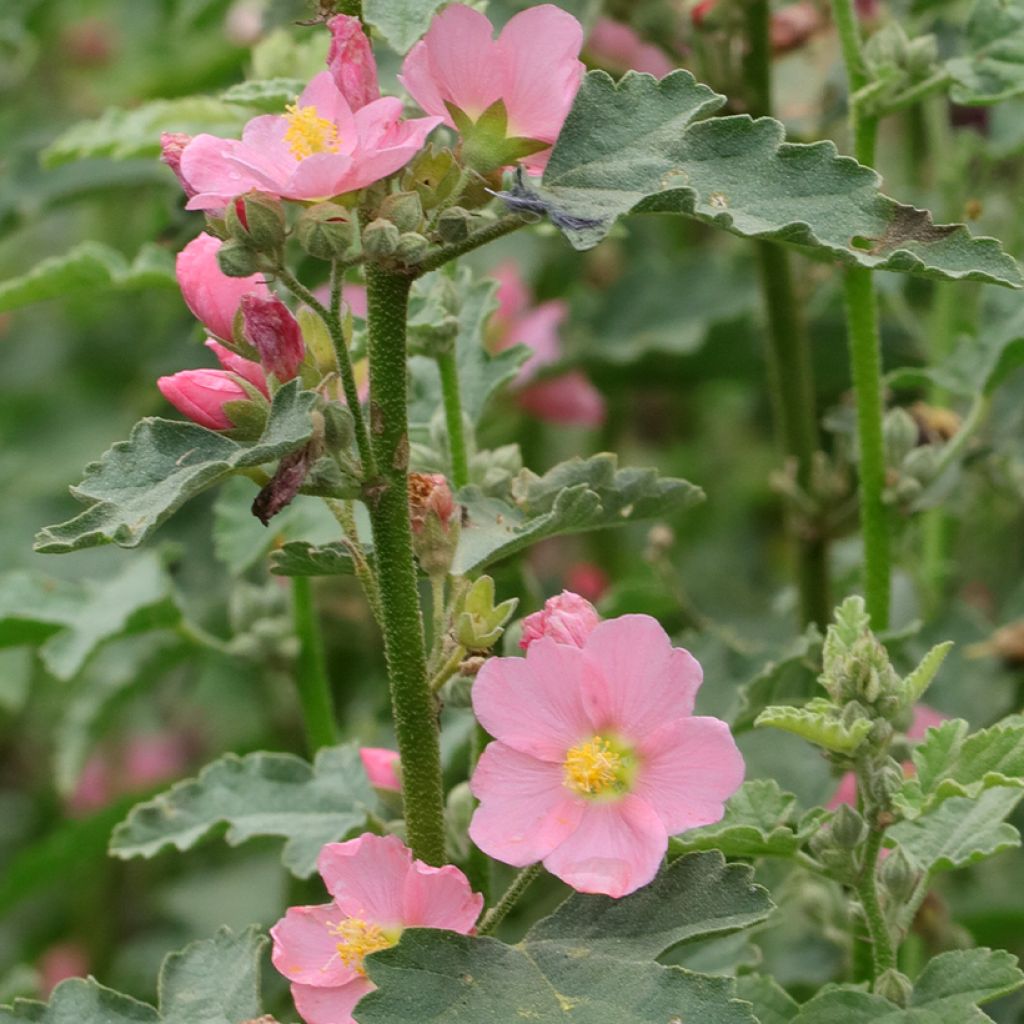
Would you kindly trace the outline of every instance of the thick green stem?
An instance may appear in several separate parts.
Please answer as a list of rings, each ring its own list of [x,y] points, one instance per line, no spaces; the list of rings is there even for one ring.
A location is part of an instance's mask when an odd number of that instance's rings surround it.
[[[324,747],[332,745],[338,741],[322,636],[312,593],[311,583],[309,577],[295,576],[292,583],[294,625],[300,646],[296,667],[296,681],[311,755]]]
[[[807,493],[810,489],[814,456],[819,447],[815,391],[809,337],[799,311],[788,252],[769,242],[757,242],[763,296],[768,318],[768,345],[766,356],[777,434],[785,453],[796,461],[797,483]],[[829,590],[827,541],[813,523],[790,517],[797,534],[797,569],[802,621],[826,627],[831,611]],[[768,0],[748,0],[744,7],[747,49],[744,65],[747,107],[753,117],[772,114],[771,50],[770,45],[770,6]]]
[[[493,932],[532,883],[539,875],[542,868],[541,864],[537,863],[522,869],[514,879],[497,904],[486,913],[478,928],[478,934],[487,935]]]
[[[864,911],[871,940],[873,961],[874,976],[875,980],[885,971],[896,966],[896,955],[889,929],[880,905],[877,886],[877,865],[884,833],[883,829],[874,827],[869,834],[864,853],[864,865],[857,887],[857,894]]]
[[[406,324],[411,277],[373,265],[367,267],[372,449],[379,475],[367,484],[366,496],[373,532],[394,723],[403,770],[403,792],[408,841],[415,856],[431,864],[440,866],[445,860],[442,781],[437,706],[428,684],[424,635],[409,517]]]
[[[453,482],[456,488],[461,488],[469,484],[469,467],[464,427],[459,378],[455,352],[451,350],[437,356],[437,362],[440,374],[450,454],[450,458]]]

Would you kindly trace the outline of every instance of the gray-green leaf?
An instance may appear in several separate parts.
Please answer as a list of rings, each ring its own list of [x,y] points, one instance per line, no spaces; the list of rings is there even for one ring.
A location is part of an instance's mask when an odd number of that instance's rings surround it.
[[[392,48],[401,54],[405,54],[426,31],[433,16],[442,5],[445,0],[363,0],[362,10],[365,21],[376,29],[385,37]]]
[[[967,55],[948,60],[946,67],[953,80],[951,95],[956,103],[967,105],[984,105],[997,103],[1024,93],[1024,5],[1018,0],[978,0],[969,18],[967,26]]]

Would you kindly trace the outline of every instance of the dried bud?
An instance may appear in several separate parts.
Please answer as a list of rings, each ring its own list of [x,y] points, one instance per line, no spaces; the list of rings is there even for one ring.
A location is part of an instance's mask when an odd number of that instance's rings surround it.
[[[278,255],[284,245],[286,221],[282,204],[277,197],[264,192],[252,191],[234,199],[227,207],[226,222],[229,238],[234,241],[250,247],[261,254]]]
[[[391,222],[403,233],[418,231],[423,221],[423,207],[419,195],[415,192],[400,192],[386,196],[380,205],[378,212],[378,216]]]
[[[161,134],[160,140],[161,148],[161,159],[174,173],[182,187],[187,198],[191,199],[197,192],[188,182],[181,172],[181,155],[193,137],[185,133],[175,132],[166,132]]]
[[[952,410],[927,404],[919,401],[910,406],[909,410],[919,429],[918,444],[926,444],[940,442],[947,442],[953,438],[962,426],[961,417]]]
[[[437,222],[437,232],[442,241],[449,243],[455,243],[463,241],[469,236],[471,227],[472,214],[468,211],[461,207],[452,207],[441,214]]]
[[[399,245],[401,234],[398,228],[389,221],[378,218],[372,222],[364,229],[362,239],[363,248],[369,256],[379,259],[392,257],[396,252]]]
[[[518,603],[514,597],[495,606],[495,587],[493,579],[488,576],[481,576],[473,584],[456,608],[454,635],[457,642],[468,650],[480,652],[488,650],[499,640]]]
[[[301,328],[289,309],[277,298],[249,294],[242,297],[241,306],[243,321],[243,332],[246,339],[259,353],[262,366],[282,383],[292,379],[296,376],[304,358],[305,352]]]
[[[446,478],[440,474],[411,473],[409,477],[410,514],[414,549],[421,566],[428,576],[445,575],[451,565],[460,532],[460,520],[456,504]]]
[[[299,243],[306,252],[318,259],[331,260],[346,260],[355,258],[360,252],[359,222],[357,212],[335,203],[325,202],[314,205],[303,212],[296,223],[296,233]]]
[[[525,650],[534,642],[544,637],[551,638],[554,642],[582,648],[587,637],[600,621],[600,617],[591,603],[578,595],[567,590],[547,600],[543,609],[526,617],[523,621],[520,647]]]

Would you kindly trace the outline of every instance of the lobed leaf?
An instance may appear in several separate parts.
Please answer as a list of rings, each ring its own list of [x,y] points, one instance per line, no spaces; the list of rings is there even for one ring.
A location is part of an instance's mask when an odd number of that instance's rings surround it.
[[[968,1006],[981,1005],[1008,994],[1024,986],[1024,975],[1019,968],[1017,958],[1004,950],[976,948],[947,951],[932,957],[925,965],[915,982],[910,1004],[914,1007],[922,1006],[935,1009],[942,1006],[943,1012],[949,1012],[948,1008],[962,1004]]]
[[[978,0],[969,17],[967,25],[967,55],[948,60],[945,67],[953,80],[951,95],[955,103],[971,106],[994,104],[1024,94],[1024,5],[1018,0]]]
[[[151,857],[170,845],[182,851],[192,848],[216,827],[227,824],[226,841],[233,846],[260,835],[286,838],[282,859],[287,869],[302,879],[314,874],[318,852],[325,843],[338,841],[365,827],[367,816],[377,808],[377,798],[366,777],[356,745],[322,749],[312,765],[292,754],[259,752],[240,757],[231,753],[205,767],[197,778],[183,781],[151,800],[135,807],[114,831],[110,845],[111,854],[122,859]]]
[[[101,985],[91,977],[86,979],[74,978],[62,982],[55,988],[48,1003],[31,1000],[16,1000],[12,1007],[0,1007],[0,1024],[158,1024],[160,1017],[156,1010],[146,1004]]]
[[[382,34],[394,50],[401,54],[405,54],[426,31],[434,15],[445,0],[363,0],[362,11],[364,20]]]
[[[838,753],[852,754],[866,738],[872,727],[870,720],[865,718],[846,725],[834,714],[833,705],[823,699],[815,699],[802,707],[782,706],[771,706],[762,711],[755,721],[755,727],[772,727],[795,734],[812,743]]]
[[[273,461],[301,448],[312,435],[311,413],[317,395],[300,391],[297,379],[281,388],[274,397],[268,423],[260,440],[245,444],[189,422],[147,418],[136,425],[127,441],[115,444],[99,461],[86,467],[84,481],[70,492],[89,507],[70,521],[41,530],[36,539],[36,550],[45,553],[64,553],[111,542],[126,547],[136,547],[188,500],[236,472]]]
[[[963,225],[935,225],[927,212],[897,203],[879,192],[878,173],[838,153],[833,143],[786,144],[783,125],[773,119],[737,116],[698,120],[720,108],[726,100],[682,70],[659,80],[631,71],[618,82],[602,71],[586,75],[548,164],[538,197],[574,246],[583,250],[599,243],[617,218],[630,212],[680,213],[744,236],[794,244],[818,252],[847,265],[953,279],[974,279],[1014,286],[1024,284],[1019,267],[994,239],[974,238]]]
[[[737,996],[751,1003],[759,1024],[790,1024],[796,1017],[799,1012],[799,1005],[771,976],[758,974],[744,974],[737,977]]]
[[[238,104],[269,113],[282,113],[285,106],[296,101],[305,88],[307,83],[302,79],[278,77],[267,79],[257,79],[238,83],[222,93],[220,99],[226,103]]]

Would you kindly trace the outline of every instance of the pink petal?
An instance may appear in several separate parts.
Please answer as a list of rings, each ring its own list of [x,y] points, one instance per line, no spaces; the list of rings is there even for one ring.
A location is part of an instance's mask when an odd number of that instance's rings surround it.
[[[237,195],[262,186],[262,182],[232,160],[241,143],[235,140],[227,140],[206,134],[201,134],[192,139],[182,152],[180,165],[182,174],[196,194],[186,204],[186,209],[213,209],[224,205]]]
[[[367,978],[357,976],[351,982],[336,988],[322,988],[296,984],[291,985],[291,994],[297,1010],[306,1024],[356,1024],[352,1014],[354,1009],[362,997],[376,988]]]
[[[572,795],[564,786],[562,765],[539,760],[494,741],[485,748],[471,779],[471,791],[481,802],[471,821],[469,833],[474,843],[487,854],[505,863],[521,867],[542,859],[570,836],[577,827],[585,811],[584,801]]]
[[[826,805],[827,810],[834,810],[843,804],[847,804],[856,808],[857,798],[857,781],[855,772],[847,772],[842,776],[833,796]]]
[[[318,857],[318,868],[328,890],[346,916],[387,927],[402,926],[403,896],[406,877],[412,867],[412,854],[396,835],[382,837],[368,833],[347,842],[326,844]]]
[[[635,739],[642,738],[668,722],[692,714],[695,697],[702,680],[702,670],[694,658],[685,650],[673,648],[665,631],[654,618],[644,615],[626,615],[599,623],[587,638],[583,653],[594,669],[588,676],[588,708],[599,730],[608,728]]]
[[[400,124],[404,109],[402,101],[396,97],[384,97],[355,112],[354,118],[358,138],[363,149],[372,149],[381,144],[383,140],[390,138]]]
[[[282,195],[287,198],[297,200],[321,200],[330,198],[348,191],[355,191],[350,183],[353,176],[354,166],[353,156],[326,152],[314,154],[301,160],[296,166],[283,188]]]
[[[344,964],[337,952],[338,939],[329,929],[346,918],[335,902],[326,905],[293,907],[269,930],[273,940],[272,961],[276,969],[289,980],[309,986],[332,987],[346,984],[359,976],[353,968]]]
[[[495,316],[497,320],[511,321],[521,315],[529,308],[531,301],[530,291],[523,278],[515,261],[509,260],[492,269],[491,274],[498,282],[497,298],[498,306]]]
[[[525,658],[491,658],[481,669],[472,688],[473,707],[478,720],[491,735],[513,749],[540,759],[561,764],[568,749],[585,737],[593,736],[594,726],[585,706],[582,691],[588,665],[580,649],[559,644],[547,637],[531,644]]]
[[[556,377],[532,383],[517,393],[517,401],[523,409],[540,419],[548,422],[594,428],[603,424],[606,418],[606,405],[602,395],[581,371],[573,371]]]
[[[254,361],[247,359],[228,349],[212,338],[207,338],[204,343],[214,354],[225,369],[242,377],[269,397],[269,393],[265,374],[262,367]]]
[[[948,720],[946,715],[925,704],[917,704],[914,709],[912,723],[906,734],[908,739],[915,741],[923,740],[929,728],[936,727]]]
[[[359,135],[356,119],[347,101],[338,88],[330,72],[324,71],[314,76],[296,102],[299,107],[315,106],[318,116],[332,122],[338,128],[338,141],[341,153],[349,153],[355,146]]]
[[[285,135],[288,129],[288,120],[282,115],[262,115],[250,120],[245,126],[242,136],[242,145],[236,155],[240,154],[242,150],[248,151],[253,162],[263,169],[263,173],[276,180],[282,180],[288,176],[294,168],[296,160],[285,140]]]
[[[745,772],[744,762],[726,723],[711,717],[692,717],[670,722],[644,740],[639,747],[640,766],[632,792],[647,802],[659,816],[669,835],[719,821],[724,813],[724,803],[741,785]]]
[[[617,898],[628,894],[649,883],[657,873],[667,848],[668,836],[659,816],[644,800],[634,795],[628,795],[615,802],[591,802],[587,804],[579,827],[543,861],[546,869],[580,892],[605,894]]]
[[[461,870],[451,865],[436,868],[415,860],[412,870],[407,874],[403,899],[403,921],[408,926],[441,928],[466,934],[473,929],[483,907],[483,896],[472,891],[468,880]]]
[[[397,772],[400,759],[398,752],[387,748],[370,748],[362,747],[360,751],[360,756],[369,781],[374,788],[401,792],[401,782]]]
[[[508,135],[555,142],[577,93],[585,67],[578,58],[583,43],[583,30],[576,18],[551,4],[545,4],[520,12],[506,24],[497,43],[498,57],[503,73],[502,95],[509,115]]]
[[[515,320],[509,327],[503,339],[503,347],[509,347],[514,344],[523,344],[531,348],[531,355],[520,369],[518,380],[523,383],[543,367],[555,362],[561,357],[562,347],[559,331],[568,314],[567,304],[559,300],[552,300],[534,308]]]
[[[432,73],[430,55],[426,42],[421,40],[409,52],[403,64],[402,71],[397,77],[409,94],[426,113],[441,117],[448,126],[454,128],[438,84]]]
[[[675,65],[658,47],[647,43],[628,25],[603,17],[594,24],[587,40],[587,50],[597,62],[618,71],[635,70],[652,74],[659,78],[663,77],[674,69]]]

